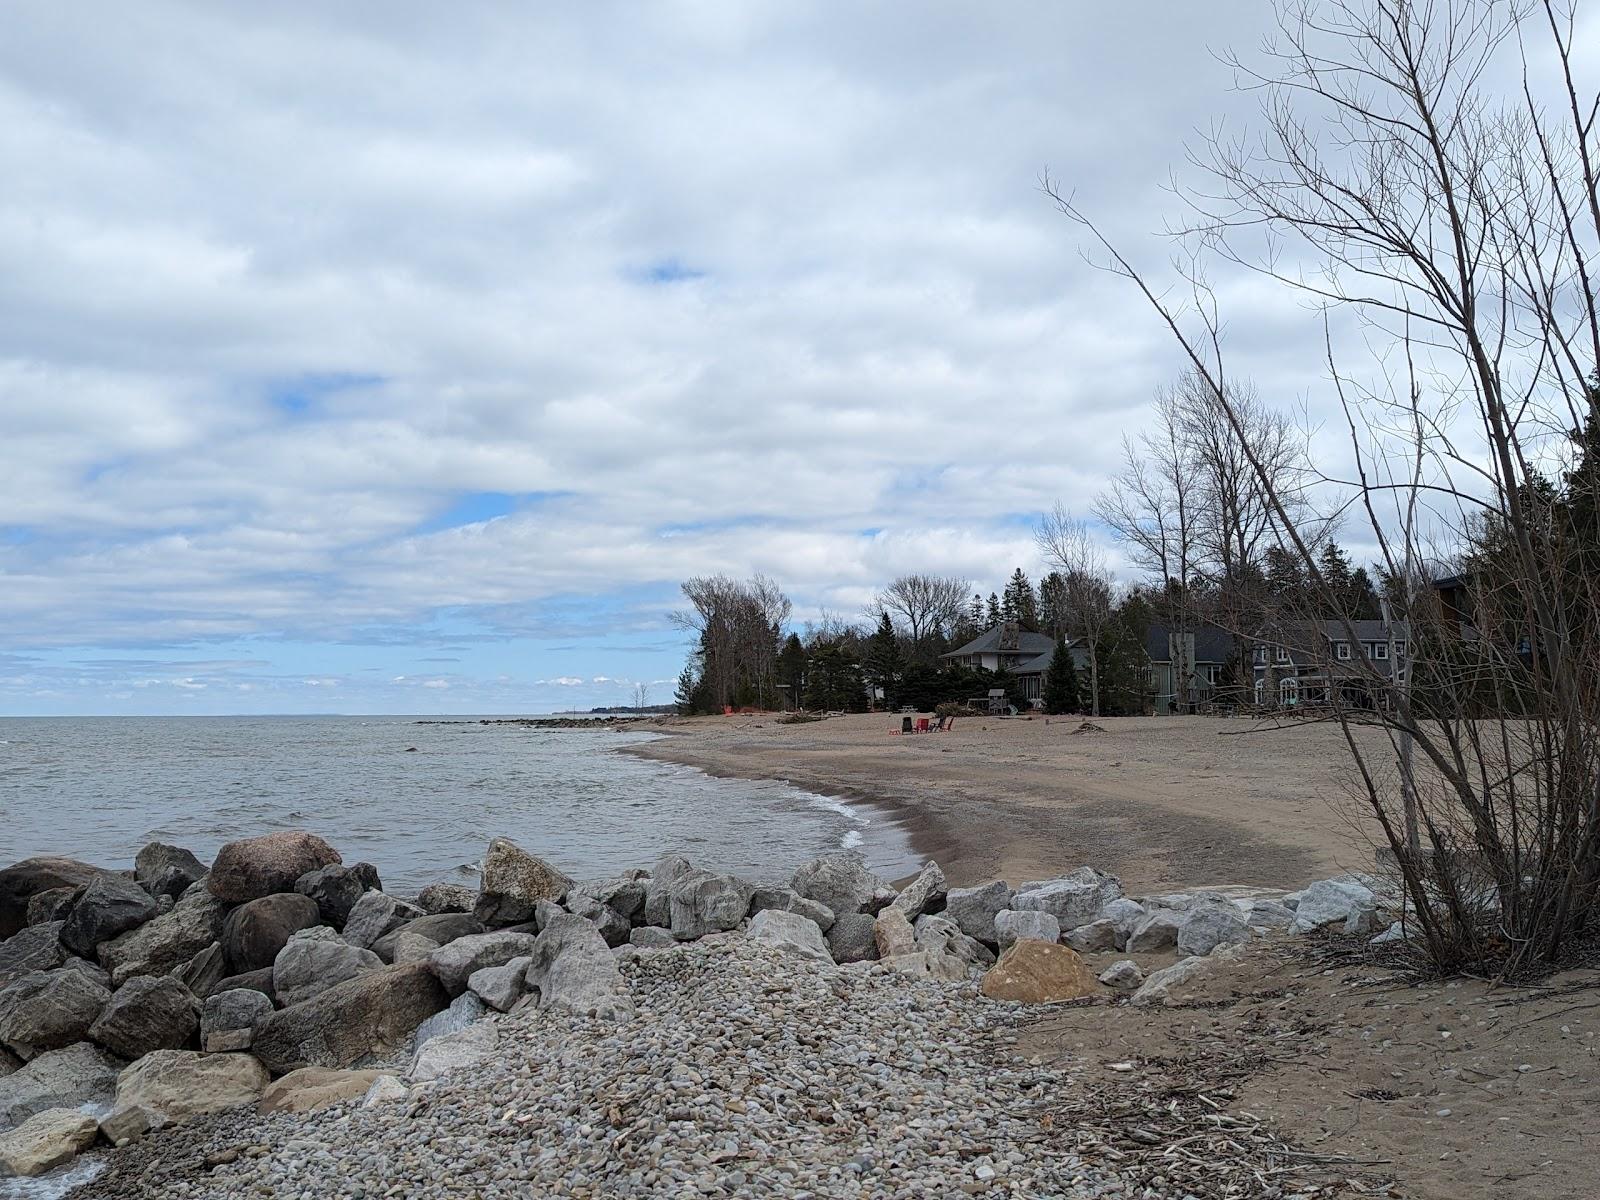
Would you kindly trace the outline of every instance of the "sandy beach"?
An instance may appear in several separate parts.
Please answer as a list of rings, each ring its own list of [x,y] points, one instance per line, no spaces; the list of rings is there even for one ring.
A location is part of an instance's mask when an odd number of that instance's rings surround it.
[[[950,733],[898,736],[899,716],[871,713],[789,725],[770,715],[669,720],[654,727],[671,736],[630,752],[698,767],[714,774],[786,780],[810,790],[870,803],[906,826],[921,854],[938,859],[956,886],[1002,877],[1013,883],[1054,876],[1086,863],[1118,874],[1133,893],[1202,885],[1249,885],[1287,888],[1372,864],[1373,835],[1352,798],[1350,755],[1337,728],[1328,724],[1266,728],[1243,721],[1193,717],[1097,719],[1104,732],[1077,732],[1082,718],[960,719]]]

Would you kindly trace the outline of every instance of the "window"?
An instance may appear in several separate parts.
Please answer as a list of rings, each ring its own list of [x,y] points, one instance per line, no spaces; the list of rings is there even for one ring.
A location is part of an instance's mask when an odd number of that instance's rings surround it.
[[[1388,644],[1383,642],[1373,644],[1372,651],[1373,649],[1372,657],[1377,660],[1386,660],[1388,657]]]
[[[1280,681],[1280,702],[1286,705],[1295,705],[1299,698],[1299,684],[1297,679],[1291,678]]]
[[[1265,663],[1267,660],[1267,648],[1263,646],[1257,646],[1254,651],[1254,658],[1257,663]]]
[[[1404,641],[1396,641],[1395,646],[1395,657],[1398,659],[1404,659],[1406,652],[1406,645]]]
[[[1351,656],[1351,647],[1348,642],[1340,641],[1335,644],[1335,650],[1337,659],[1344,661],[1350,660]]]
[[[1279,663],[1286,663],[1290,661],[1289,651],[1284,647],[1281,646],[1276,648],[1276,661]]]

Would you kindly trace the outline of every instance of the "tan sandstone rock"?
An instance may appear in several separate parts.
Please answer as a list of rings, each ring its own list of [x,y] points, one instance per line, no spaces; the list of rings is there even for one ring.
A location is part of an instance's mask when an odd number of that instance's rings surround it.
[[[69,1162],[95,1141],[99,1127],[95,1118],[75,1109],[51,1109],[34,1115],[18,1127],[0,1135],[0,1176],[36,1176]]]
[[[260,836],[228,842],[220,849],[206,881],[206,887],[215,898],[231,903],[241,903],[274,894],[294,892],[296,879],[320,868],[342,863],[341,855],[321,838],[305,831],[279,831]]]
[[[160,1126],[255,1103],[270,1078],[262,1064],[250,1055],[232,1053],[207,1055],[190,1051],[164,1049],[151,1052],[125,1069],[118,1078],[113,1110],[101,1123],[102,1132],[117,1146]]]
[[[263,1093],[257,1109],[262,1114],[285,1112],[297,1114],[313,1112],[339,1102],[364,1098],[375,1081],[386,1073],[378,1070],[337,1070],[312,1066],[293,1071],[270,1084]]]
[[[891,905],[880,912],[875,920],[874,935],[879,957],[885,959],[918,952],[919,948],[916,943],[914,930],[904,910]]]
[[[1030,939],[1021,939],[1012,945],[983,977],[980,991],[989,998],[1027,1003],[1047,1003],[1075,999],[1098,993],[1101,989],[1092,971],[1077,953],[1064,945]]]

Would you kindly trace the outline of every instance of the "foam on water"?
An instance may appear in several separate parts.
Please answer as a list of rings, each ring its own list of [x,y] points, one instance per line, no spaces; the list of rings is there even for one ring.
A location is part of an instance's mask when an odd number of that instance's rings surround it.
[[[75,1188],[88,1183],[103,1171],[107,1165],[102,1154],[81,1156],[65,1167],[34,1178],[0,1178],[0,1200],[59,1200]]]

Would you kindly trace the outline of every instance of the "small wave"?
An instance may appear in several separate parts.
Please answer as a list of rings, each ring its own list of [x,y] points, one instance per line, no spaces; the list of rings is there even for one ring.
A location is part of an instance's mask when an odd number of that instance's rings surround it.
[[[862,845],[864,840],[863,836],[859,830],[850,830],[845,832],[840,841],[841,848],[847,850],[856,848]]]
[[[810,802],[812,807],[819,808],[834,812],[860,825],[870,824],[870,820],[862,815],[854,808],[842,800],[833,797],[821,796],[814,796]]]
[[[76,1188],[89,1182],[106,1169],[107,1163],[102,1155],[84,1156],[79,1158],[66,1168],[33,1178],[14,1178],[6,1181],[7,1190],[5,1195],[16,1200],[58,1200]]]

